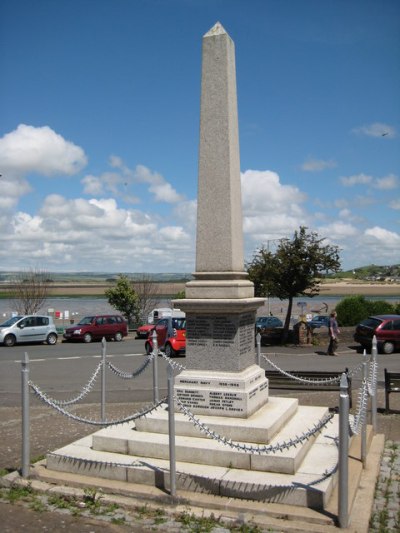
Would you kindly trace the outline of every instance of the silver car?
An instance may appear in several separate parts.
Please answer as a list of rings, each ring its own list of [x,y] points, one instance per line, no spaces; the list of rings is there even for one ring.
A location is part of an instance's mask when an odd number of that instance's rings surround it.
[[[0,342],[9,347],[13,346],[17,343],[36,342],[46,342],[50,345],[56,345],[58,337],[57,331],[52,318],[48,316],[34,315],[20,315],[12,317],[2,324],[0,324]]]

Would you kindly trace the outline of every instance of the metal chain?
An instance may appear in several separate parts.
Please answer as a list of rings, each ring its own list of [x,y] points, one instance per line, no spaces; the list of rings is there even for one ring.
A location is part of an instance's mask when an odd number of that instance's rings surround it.
[[[368,386],[366,380],[363,380],[362,386],[359,390],[357,407],[355,416],[354,414],[349,420],[349,429],[352,434],[359,434],[360,428],[363,425],[366,418],[367,409],[368,401]]]
[[[371,397],[375,394],[377,383],[377,375],[378,365],[376,361],[373,361],[369,368],[368,385],[368,393]]]
[[[350,370],[348,370],[347,375],[350,377],[352,377],[358,374],[362,370],[363,366],[363,362],[360,362],[357,366]]]
[[[331,421],[335,414],[328,414],[314,425],[312,429],[309,429],[293,439],[272,445],[254,445],[242,444],[223,437],[204,424],[196,417],[189,410],[176,396],[175,398],[176,403],[180,409],[189,419],[200,432],[204,433],[209,437],[223,444],[235,449],[243,451],[251,454],[256,453],[260,454],[267,453],[274,453],[285,450],[302,443],[318,432]]]
[[[109,361],[107,361],[107,365],[114,374],[123,379],[132,379],[138,377],[147,367],[151,361],[154,357],[153,351],[138,369],[130,373],[125,372],[121,370],[114,365]]]
[[[174,370],[178,370],[181,371],[186,370],[186,367],[183,365],[174,361],[170,358],[164,353],[160,351],[159,350],[159,354],[163,355],[162,356]]]
[[[284,370],[279,367],[274,363],[264,354],[261,355],[266,361],[269,364],[279,372],[284,375],[294,380],[305,383],[317,385],[325,385],[333,383],[339,383],[341,378],[340,376],[333,378],[315,379],[305,378],[300,376],[296,376]]]
[[[36,396],[43,402],[56,410],[60,413],[76,421],[97,426],[106,426],[122,424],[128,422],[130,422],[147,415],[157,409],[162,404],[166,402],[166,398],[165,398],[154,404],[134,414],[122,419],[117,419],[98,421],[80,417],[72,413],[67,411],[53,401],[33,383],[29,380],[28,384],[31,388]]]
[[[71,405],[76,403],[84,398],[93,388],[95,382],[102,367],[102,362],[100,362],[94,372],[92,376],[89,380],[87,384],[83,387],[81,392],[74,398],[67,400],[60,400],[52,399],[52,402],[57,405],[63,405],[61,406]]]

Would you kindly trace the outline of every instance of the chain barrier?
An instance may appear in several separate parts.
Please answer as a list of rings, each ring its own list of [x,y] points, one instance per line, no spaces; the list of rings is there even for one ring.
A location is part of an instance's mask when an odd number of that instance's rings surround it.
[[[316,385],[326,385],[334,383],[340,383],[340,376],[331,378],[315,379],[305,378],[300,376],[296,376],[284,370],[279,367],[274,363],[263,353],[262,356],[268,364],[269,364],[275,369],[282,374],[296,381]]]
[[[368,386],[368,395],[373,396],[375,389],[376,391],[377,383],[377,375],[378,365],[376,361],[371,362],[369,367]]]
[[[124,379],[132,379],[138,377],[147,367],[154,358],[154,354],[152,351],[147,358],[141,366],[137,369],[131,373],[125,372],[121,370],[109,361],[106,362],[110,370],[118,377]]]
[[[349,428],[351,435],[359,434],[359,432],[366,418],[367,409],[368,403],[368,386],[367,381],[363,380],[362,386],[359,390],[357,403],[356,414],[351,416],[351,418],[349,421]]]
[[[144,416],[145,416],[154,411],[162,404],[166,402],[166,397],[158,402],[131,415],[122,419],[117,419],[98,421],[84,418],[67,411],[57,404],[43,392],[40,388],[30,381],[27,383],[34,393],[42,402],[55,409],[60,413],[76,421],[97,426],[104,426],[117,425],[133,421]]]
[[[82,389],[82,390],[75,398],[67,400],[60,400],[52,399],[52,402],[57,405],[64,406],[71,405],[76,403],[86,397],[88,393],[92,390],[95,382],[102,367],[102,362],[100,362],[88,382]]]
[[[163,352],[161,351],[159,351],[159,353],[168,363],[171,367],[175,370],[181,371],[186,370],[186,367],[183,365],[174,361]]]
[[[200,432],[217,441],[234,449],[240,450],[250,454],[257,453],[260,455],[264,453],[274,453],[285,450],[302,443],[318,432],[330,422],[334,416],[334,414],[328,414],[320,420],[310,429],[293,439],[272,445],[256,445],[242,444],[223,437],[219,434],[211,429],[200,421],[196,416],[192,414],[186,406],[175,396],[175,400],[179,408],[189,419]]]

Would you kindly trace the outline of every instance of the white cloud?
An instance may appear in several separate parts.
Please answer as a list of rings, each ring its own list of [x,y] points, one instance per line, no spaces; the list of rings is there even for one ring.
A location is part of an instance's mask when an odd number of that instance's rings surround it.
[[[9,172],[14,175],[23,175],[34,172],[47,176],[62,175],[74,175],[87,165],[87,160],[83,149],[66,140],[47,126],[41,127],[20,124],[17,129],[3,136],[0,140],[0,166],[5,174]]]
[[[270,215],[284,213],[300,216],[302,212],[300,205],[306,200],[306,195],[296,187],[289,185],[282,185],[278,174],[271,171],[248,170],[241,174],[243,211],[248,216],[269,213]]]
[[[393,200],[389,203],[389,207],[395,210],[400,210],[400,198],[398,199]]]
[[[302,164],[301,169],[304,171],[317,172],[325,170],[325,169],[334,168],[337,166],[336,162],[333,160],[322,160],[311,158],[309,158]]]
[[[397,176],[391,174],[389,175],[381,178],[377,178],[374,183],[374,187],[377,189],[385,190],[389,190],[397,188],[399,183]]]
[[[32,189],[28,182],[24,178],[18,177],[14,177],[2,176],[0,179],[0,209],[8,211],[14,209],[18,203],[20,197],[25,195],[29,193]]]
[[[396,129],[388,124],[381,123],[373,123],[368,125],[364,125],[353,129],[352,132],[359,135],[363,135],[373,137],[377,137],[392,138],[396,136]]]
[[[400,235],[394,232],[378,226],[367,229],[365,232],[365,236],[373,239],[377,241],[377,245],[379,242],[379,246],[389,247],[391,248],[395,246],[398,252],[400,249]]]
[[[361,173],[360,174],[347,177],[341,177],[340,180],[344,186],[348,187],[358,185],[367,185],[373,182],[373,178],[372,176]]]
[[[174,203],[184,200],[184,196],[177,193],[170,183],[168,183],[162,175],[156,172],[153,172],[143,165],[137,165],[134,172],[134,177],[138,182],[147,183],[149,184],[149,190],[154,196],[155,201],[159,202]]]

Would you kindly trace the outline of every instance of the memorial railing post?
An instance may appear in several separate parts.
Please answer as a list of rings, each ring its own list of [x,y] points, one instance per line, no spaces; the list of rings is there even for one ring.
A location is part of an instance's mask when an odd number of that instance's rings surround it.
[[[29,477],[30,471],[30,411],[29,388],[29,357],[26,351],[22,360],[21,376],[22,390],[21,389],[22,397],[22,470],[21,468],[22,477],[26,478]]]

